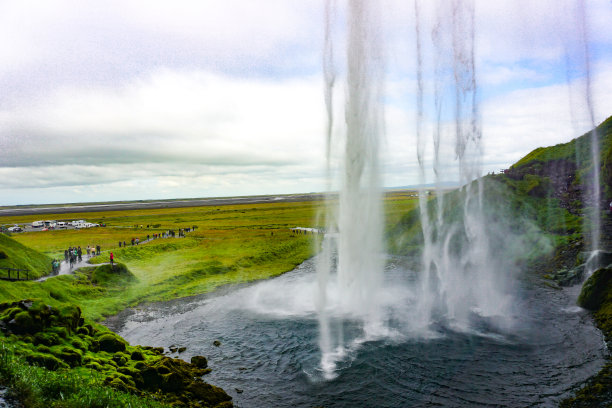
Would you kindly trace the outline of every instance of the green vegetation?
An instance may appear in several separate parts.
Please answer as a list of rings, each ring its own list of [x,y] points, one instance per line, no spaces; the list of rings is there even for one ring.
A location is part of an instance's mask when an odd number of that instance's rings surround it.
[[[0,268],[11,268],[27,270],[30,278],[38,278],[51,272],[51,258],[18,242],[3,234],[0,234]],[[7,276],[7,272],[0,269],[0,276]]]
[[[128,345],[122,338],[100,326],[86,323],[78,306],[51,307],[41,300],[23,300],[18,302],[0,304],[0,373],[17,397],[29,406],[38,407],[75,407],[96,406],[105,407],[104,401],[108,401],[113,406],[126,406],[159,407],[164,406],[151,400],[154,398],[169,405],[179,405],[189,407],[231,407],[231,398],[220,389],[202,381],[201,377],[211,371],[204,366],[189,363],[180,360],[165,357],[160,349]]]

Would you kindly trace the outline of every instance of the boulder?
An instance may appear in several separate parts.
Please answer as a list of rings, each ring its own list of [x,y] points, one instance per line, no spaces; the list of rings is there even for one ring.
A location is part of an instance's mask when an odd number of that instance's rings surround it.
[[[102,351],[106,351],[112,353],[118,352],[122,352],[126,350],[126,343],[116,335],[112,333],[107,333],[102,335],[98,338],[99,348]]]
[[[601,306],[607,295],[611,290],[612,282],[612,268],[606,268],[601,268],[595,271],[586,281],[583,286],[577,302],[579,306],[589,310],[597,310]]]
[[[191,364],[192,364],[199,368],[203,369],[207,368],[208,365],[206,357],[197,355],[198,356],[193,356],[191,359]]]

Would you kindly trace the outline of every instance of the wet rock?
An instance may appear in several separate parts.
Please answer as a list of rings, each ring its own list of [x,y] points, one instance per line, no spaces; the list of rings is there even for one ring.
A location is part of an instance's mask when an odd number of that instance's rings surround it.
[[[219,340],[215,340],[213,343],[213,345],[217,347],[221,346],[221,342]]]
[[[564,268],[557,271],[549,276],[552,280],[556,282],[559,286],[566,287],[572,286],[580,283],[584,278],[585,268],[585,264],[572,268]]]
[[[208,367],[208,365],[206,357],[202,356],[193,356],[191,359],[191,364],[192,364],[199,368],[204,369]]]
[[[239,394],[243,393],[243,390],[238,388],[235,388],[235,391]]]
[[[192,383],[187,387],[187,391],[191,393],[195,398],[199,400],[203,400],[208,401],[210,405],[214,406],[222,403],[231,401],[231,397],[225,393],[222,389],[206,383],[197,381]]]
[[[612,289],[612,268],[600,268],[593,273],[586,281],[583,286],[577,302],[579,306],[589,310],[597,310],[601,306],[607,295]]]
[[[179,347],[178,349],[178,353],[182,353],[182,352],[186,351],[187,348],[185,347]]]
[[[159,355],[163,355],[164,351],[163,347],[158,347],[144,346],[143,349],[151,351]]]

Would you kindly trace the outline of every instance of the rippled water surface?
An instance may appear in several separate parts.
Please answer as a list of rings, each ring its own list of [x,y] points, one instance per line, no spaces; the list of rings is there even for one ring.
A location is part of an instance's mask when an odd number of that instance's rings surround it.
[[[343,407],[470,406],[554,406],[576,386],[601,368],[606,351],[603,340],[586,312],[574,306],[575,292],[551,289],[524,281],[518,291],[516,313],[511,323],[501,327],[494,317],[475,316],[467,328],[433,323],[428,333],[414,333],[406,322],[410,315],[402,309],[410,307],[410,273],[398,265],[391,264],[387,271],[388,283],[388,333],[374,338],[363,338],[357,321],[342,319],[342,331],[348,345],[340,356],[334,379],[326,380],[319,369],[318,325],[313,303],[315,280],[312,261],[307,261],[297,269],[280,277],[248,286],[225,289],[203,298],[157,304],[121,313],[108,324],[133,344],[169,347],[175,345],[188,347],[181,357],[187,360],[193,355],[206,355],[213,372],[206,376],[206,380],[225,389],[238,407]],[[218,348],[213,345],[214,339],[222,342]]]

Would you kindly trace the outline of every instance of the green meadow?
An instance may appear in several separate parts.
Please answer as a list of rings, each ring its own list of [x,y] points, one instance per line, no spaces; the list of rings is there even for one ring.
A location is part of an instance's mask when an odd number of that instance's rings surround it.
[[[107,225],[88,229],[39,231],[12,234],[13,240],[50,258],[63,258],[63,251],[70,246],[101,246],[102,254],[92,259],[92,264],[109,262],[109,252],[113,252],[116,261],[125,264],[137,279],[133,282],[115,291],[80,285],[76,276],[60,276],[43,283],[33,282],[0,282],[0,301],[13,301],[28,297],[37,297],[53,301],[54,297],[80,305],[86,317],[97,320],[144,301],[159,301],[201,294],[227,284],[241,283],[273,277],[288,271],[316,253],[320,236],[293,233],[292,227],[323,227],[323,201],[308,202],[249,204],[213,206],[44,215],[45,219],[69,220],[80,219]],[[386,224],[394,226],[403,215],[418,203],[412,191],[389,192],[385,198]],[[139,238],[142,243],[149,236],[173,230],[178,234],[178,228],[189,228],[196,227],[183,238],[161,238],[139,245],[131,246],[131,238]],[[3,217],[1,224],[28,224],[42,216],[25,216]],[[126,241],[127,247],[119,247],[119,243]]]

